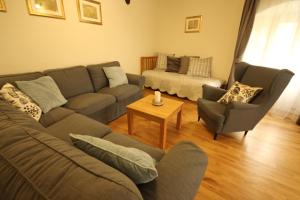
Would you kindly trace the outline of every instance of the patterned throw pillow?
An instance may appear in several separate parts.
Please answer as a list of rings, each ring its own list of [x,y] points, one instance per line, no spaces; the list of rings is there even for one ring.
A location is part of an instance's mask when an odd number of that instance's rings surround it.
[[[40,118],[42,114],[42,110],[41,109],[38,105],[33,102],[31,98],[19,90],[14,86],[8,83],[7,83],[1,88],[0,93],[0,98],[7,102],[18,109],[18,110],[22,111],[26,113],[33,118],[38,121],[39,121]]]
[[[156,69],[166,70],[167,68],[167,57],[170,56],[175,56],[170,54],[165,54],[159,53],[157,59],[156,65]]]
[[[187,74],[193,76],[200,76],[208,78],[211,77],[211,72],[212,62],[213,58],[212,57],[204,58],[194,57],[190,57],[190,60],[188,72]]]
[[[239,83],[240,82],[235,82],[230,88],[218,101],[220,103],[227,104],[231,102],[235,102],[246,103],[250,102],[257,94],[263,90],[263,88],[257,87],[253,87]]]

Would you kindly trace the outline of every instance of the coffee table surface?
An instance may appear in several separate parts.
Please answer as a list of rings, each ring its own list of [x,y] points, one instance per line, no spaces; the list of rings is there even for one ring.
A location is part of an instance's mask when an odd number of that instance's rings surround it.
[[[181,108],[183,104],[183,102],[166,98],[162,98],[162,99],[164,103],[162,106],[156,106],[152,105],[152,102],[154,98],[154,95],[149,95],[127,106],[127,108],[137,111],[163,119],[167,119]]]

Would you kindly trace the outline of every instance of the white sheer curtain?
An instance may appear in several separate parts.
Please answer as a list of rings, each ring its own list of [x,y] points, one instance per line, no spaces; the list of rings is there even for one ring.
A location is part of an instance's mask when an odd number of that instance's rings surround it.
[[[293,120],[296,120],[300,113],[300,0],[261,0],[258,9],[250,38],[242,60],[251,64],[281,69],[285,68],[293,71],[295,75],[286,89],[280,98],[271,110],[271,113],[275,114],[283,118],[288,117],[292,117]]]

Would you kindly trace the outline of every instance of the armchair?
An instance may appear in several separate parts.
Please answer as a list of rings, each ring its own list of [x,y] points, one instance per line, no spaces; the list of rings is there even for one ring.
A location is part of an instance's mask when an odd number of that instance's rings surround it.
[[[201,118],[206,123],[210,131],[214,132],[214,139],[216,140],[219,134],[223,133],[232,132],[244,131],[245,135],[256,126],[256,125],[270,109],[285,89],[294,74],[290,71],[286,69],[280,70],[256,66],[255,66],[242,62],[235,65],[235,80],[250,86],[262,87],[264,90],[249,103],[244,103],[232,102],[226,105],[217,102],[226,92],[226,90],[206,85],[203,85],[203,98],[199,98],[197,103],[198,107],[198,122]]]

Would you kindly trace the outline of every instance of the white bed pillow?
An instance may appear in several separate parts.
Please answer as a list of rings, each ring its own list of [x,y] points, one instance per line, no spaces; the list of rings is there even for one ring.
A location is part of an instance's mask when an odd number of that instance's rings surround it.
[[[167,59],[168,55],[170,57],[174,56],[174,54],[169,54],[159,53],[157,58],[156,67],[155,69],[164,70],[168,69],[167,68]]]

